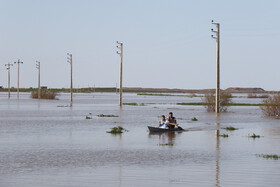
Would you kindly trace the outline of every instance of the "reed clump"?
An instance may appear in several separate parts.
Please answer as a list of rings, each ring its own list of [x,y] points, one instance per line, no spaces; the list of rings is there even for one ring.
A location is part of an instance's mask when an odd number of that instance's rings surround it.
[[[45,90],[41,90],[40,93],[40,99],[48,99],[52,100],[53,99],[57,99],[58,94],[57,93],[57,92],[46,89]],[[38,91],[32,91],[31,94],[31,98],[36,99],[38,99]]]

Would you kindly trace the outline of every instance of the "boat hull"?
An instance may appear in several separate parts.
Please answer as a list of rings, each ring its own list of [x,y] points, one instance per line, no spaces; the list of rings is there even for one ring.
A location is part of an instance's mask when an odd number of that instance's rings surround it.
[[[177,128],[169,129],[165,129],[156,127],[148,126],[149,131],[152,132],[178,132],[179,131],[180,132],[185,130]]]

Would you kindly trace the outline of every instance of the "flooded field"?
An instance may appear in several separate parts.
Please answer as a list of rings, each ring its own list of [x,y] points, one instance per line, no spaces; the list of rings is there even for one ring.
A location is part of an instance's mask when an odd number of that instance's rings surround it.
[[[260,154],[275,154],[280,155],[280,120],[264,118],[259,107],[230,107],[229,112],[220,114],[209,113],[201,106],[183,106],[175,104],[182,102],[202,102],[200,97],[142,96],[133,93],[124,93],[124,103],[138,103],[144,106],[130,106],[124,105],[121,110],[118,105],[118,95],[114,93],[106,93],[74,94],[73,108],[69,108],[69,94],[60,94],[59,100],[32,100],[29,93],[21,93],[20,100],[15,99],[17,94],[13,93],[11,99],[7,99],[7,93],[0,93],[0,186],[7,187],[54,186],[117,186],[122,187],[141,186],[162,187],[185,186],[212,186],[273,187],[280,185],[280,160],[267,159],[256,156]],[[179,124],[188,131],[179,133],[152,134],[148,132],[147,126],[156,126],[162,114],[166,115],[172,110]],[[122,126],[129,131],[119,135],[113,135],[105,132],[116,126]],[[249,103],[260,103],[262,99],[250,99],[243,97],[233,99],[234,102]],[[227,131],[223,128],[231,126],[239,129],[234,131]],[[98,117],[99,114],[114,115],[119,117]],[[254,133],[261,136],[260,138],[248,138]],[[229,135],[229,137],[217,137],[216,133]],[[194,116],[199,121],[191,121]],[[88,115],[91,119],[86,119]]]

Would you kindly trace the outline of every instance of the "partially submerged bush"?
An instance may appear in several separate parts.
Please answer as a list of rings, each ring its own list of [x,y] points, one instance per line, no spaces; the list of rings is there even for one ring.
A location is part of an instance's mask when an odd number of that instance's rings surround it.
[[[202,101],[204,105],[208,112],[215,112],[216,98],[216,96],[215,91],[210,91],[210,92],[205,94],[205,97],[202,98]],[[232,97],[231,93],[230,93],[226,91],[222,91],[221,89],[220,94],[220,112],[226,112],[228,107],[231,103],[231,99]]]
[[[129,130],[127,130],[121,126],[117,126],[119,127],[115,127],[111,128],[111,131],[107,131],[107,133],[118,134],[124,133],[122,132],[125,131],[127,132]]]
[[[229,126],[225,128],[222,128],[228,131],[232,131],[237,130],[239,129],[231,126]]]
[[[225,138],[230,136],[227,134],[222,134],[217,136],[221,137]]]
[[[57,92],[51,91],[52,90],[43,89],[45,90],[41,90],[40,93],[40,99],[56,99],[57,94],[58,96]],[[31,94],[31,98],[36,99],[38,99],[38,91],[32,91]]]
[[[248,136],[248,137],[256,139],[254,138],[260,138],[260,135],[256,135],[254,132],[253,134]]]
[[[273,117],[280,118],[280,94],[272,96],[271,96],[266,99],[264,99],[262,103],[264,105],[260,106],[260,107],[264,115],[269,117]]]
[[[101,117],[118,117],[120,116],[114,115],[108,115],[100,114],[96,116]]]
[[[199,120],[195,117],[190,120],[194,121],[198,121]]]
[[[173,146],[174,144],[170,142],[169,143],[161,144],[157,144],[160,146]]]
[[[260,154],[256,156],[268,159],[272,159],[276,160],[280,159],[280,155],[274,154],[269,154],[271,155],[267,154]]]

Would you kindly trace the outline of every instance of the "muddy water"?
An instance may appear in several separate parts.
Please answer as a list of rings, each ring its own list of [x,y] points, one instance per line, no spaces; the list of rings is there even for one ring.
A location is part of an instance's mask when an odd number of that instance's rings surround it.
[[[280,160],[269,160],[257,157],[256,154],[280,154],[280,125],[279,120],[264,118],[258,107],[229,107],[229,112],[218,116],[212,113],[207,113],[202,106],[180,106],[175,104],[179,102],[200,102],[200,98],[138,96],[132,93],[124,95],[124,102],[149,103],[144,106],[125,106],[121,109],[117,106],[118,96],[114,93],[75,94],[73,108],[67,107],[69,103],[69,94],[60,94],[59,100],[51,101],[43,100],[39,101],[30,99],[28,94],[22,94],[18,101],[14,93],[9,101],[6,97],[6,93],[0,93],[0,186],[98,186],[118,186],[122,187],[139,186],[228,186],[280,186]],[[147,125],[156,125],[161,114],[167,114],[171,111],[174,113],[182,127],[188,130],[187,132],[163,134],[150,134],[147,130]],[[120,125],[130,131],[119,135],[113,135],[106,133],[110,128]],[[236,102],[256,103],[262,101],[259,99],[235,98]],[[229,133],[221,128],[232,126],[240,129]],[[254,133],[263,136],[256,139],[248,138],[248,134]],[[120,117],[97,117],[98,114],[114,114]],[[229,134],[228,138],[217,137],[216,133]],[[91,113],[92,120],[84,118]],[[193,117],[199,118],[197,122],[191,121]],[[170,146],[165,146],[161,144],[170,144]]]

